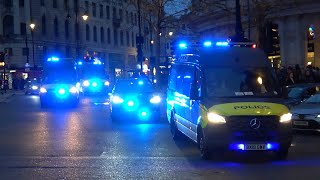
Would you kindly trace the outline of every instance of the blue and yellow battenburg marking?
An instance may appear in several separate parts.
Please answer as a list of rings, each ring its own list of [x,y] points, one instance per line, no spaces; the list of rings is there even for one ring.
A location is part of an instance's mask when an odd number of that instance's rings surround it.
[[[227,103],[215,105],[207,109],[204,105],[200,105],[202,119],[201,122],[202,129],[206,127],[208,123],[207,113],[210,112],[223,116],[276,116],[280,116],[284,114],[289,113],[289,110],[285,105],[273,103],[272,103],[250,102],[240,102],[236,103]]]

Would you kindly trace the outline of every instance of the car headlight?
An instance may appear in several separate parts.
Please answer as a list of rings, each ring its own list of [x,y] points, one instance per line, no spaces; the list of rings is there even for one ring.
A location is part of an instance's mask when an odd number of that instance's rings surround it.
[[[86,79],[83,83],[83,86],[87,86],[86,87],[90,85],[90,82],[87,80]]]
[[[286,113],[288,114],[285,114],[281,116],[280,117],[280,123],[286,123],[291,122],[292,116],[292,114],[290,113]]]
[[[46,93],[47,91],[45,88],[41,87],[40,90],[41,93]]]
[[[226,122],[226,121],[224,117],[214,113],[208,113],[207,115],[209,123],[210,122],[216,124],[225,124]]]
[[[110,84],[110,82],[109,81],[105,81],[104,85],[107,86],[111,85]]]
[[[320,115],[317,115],[317,118],[320,118]]]
[[[118,96],[113,96],[112,98],[112,102],[116,104],[119,104],[124,102],[124,100]]]
[[[31,88],[33,89],[31,90],[37,90],[38,88],[38,86],[34,86],[34,84]]]
[[[150,103],[157,104],[161,102],[161,100],[160,96],[155,96],[150,99]]]
[[[73,88],[70,88],[69,92],[72,93],[77,93],[77,88],[75,87],[71,87]]]

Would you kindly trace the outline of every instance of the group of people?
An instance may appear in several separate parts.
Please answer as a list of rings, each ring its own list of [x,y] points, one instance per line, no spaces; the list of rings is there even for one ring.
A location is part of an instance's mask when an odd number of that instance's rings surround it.
[[[297,65],[293,66],[295,67],[289,66],[286,68],[283,67],[279,69],[276,69],[276,73],[279,79],[280,83],[282,83],[283,86],[286,86],[301,83],[315,83],[320,82],[320,71],[319,67],[314,67],[310,65],[303,69],[297,64]]]

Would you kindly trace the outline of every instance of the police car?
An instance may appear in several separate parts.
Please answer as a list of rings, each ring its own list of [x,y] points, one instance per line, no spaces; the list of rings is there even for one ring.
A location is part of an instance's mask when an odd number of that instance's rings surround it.
[[[188,44],[188,42],[181,42],[178,46],[176,57],[172,64],[170,74],[167,93],[167,116],[173,138],[178,139],[181,135],[185,135],[197,143],[200,150],[201,157],[205,159],[209,158],[213,154],[223,151],[270,151],[275,153],[278,159],[283,159],[287,157],[288,152],[292,139],[292,130],[291,115],[288,108],[282,104],[285,91],[280,87],[269,61],[261,50],[257,49],[255,44],[251,43],[219,42],[205,41],[205,42],[194,44]]]
[[[134,78],[132,79],[120,79],[116,82],[110,98],[110,103],[111,117],[113,121],[122,120],[129,122],[134,122],[138,121],[143,122],[155,121],[160,116],[159,112],[161,100],[161,96],[156,92],[152,82],[145,78]]]
[[[54,57],[50,57],[45,64],[44,69],[44,74],[42,83],[40,89],[40,97],[41,107],[44,108],[54,104],[65,104],[70,105],[74,107],[78,105],[80,96],[79,91],[80,84],[77,80],[77,75],[74,66],[74,61],[71,59],[62,58]]]

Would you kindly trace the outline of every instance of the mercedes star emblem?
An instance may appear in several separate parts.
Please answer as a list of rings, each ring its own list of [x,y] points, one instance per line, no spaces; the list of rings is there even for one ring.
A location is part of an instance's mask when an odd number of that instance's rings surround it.
[[[258,118],[255,118],[250,121],[250,126],[251,128],[256,130],[260,128],[261,124],[262,123],[258,120],[256,119]]]

